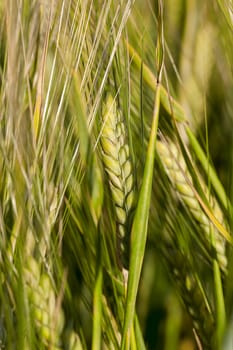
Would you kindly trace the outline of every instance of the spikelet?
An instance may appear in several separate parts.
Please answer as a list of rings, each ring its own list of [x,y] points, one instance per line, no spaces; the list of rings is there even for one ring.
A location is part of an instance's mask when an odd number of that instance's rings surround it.
[[[61,337],[64,321],[64,315],[61,307],[57,305],[57,299],[55,290],[48,270],[50,263],[47,257],[49,246],[49,235],[44,234],[43,236],[36,239],[35,235],[29,230],[28,230],[26,238],[27,244],[27,249],[25,250],[26,258],[26,263],[24,267],[24,273],[31,312],[35,325],[36,333],[43,345],[47,348],[54,350],[61,349]],[[56,190],[51,184],[48,188],[48,207],[49,205],[48,215],[45,221],[45,227],[47,228],[47,232],[51,232],[53,226],[55,221],[57,204],[57,195]]]
[[[40,264],[32,257],[28,257],[26,266],[24,268],[24,273],[27,289],[28,297],[32,314],[32,316],[36,326],[36,331],[39,338],[41,342],[44,346],[48,347],[53,350],[60,349],[60,336],[62,331],[64,320],[63,313],[61,309],[56,307],[56,298],[53,286],[49,277],[47,273],[41,273]]]
[[[166,172],[175,189],[176,192],[185,206],[190,212],[194,218],[200,225],[204,233],[204,237],[207,243],[208,250],[213,251],[216,258],[222,271],[226,272],[227,268],[226,245],[225,239],[220,235],[216,228],[212,226],[210,221],[202,209],[198,201],[192,188],[193,183],[192,178],[188,170],[182,154],[176,145],[170,141],[167,143],[159,141],[157,143],[157,151]],[[215,217],[222,223],[224,222],[223,215],[214,197],[210,197],[209,202]],[[211,233],[213,231],[215,243],[212,245]],[[208,191],[207,188],[202,188],[207,195]]]
[[[64,315],[60,306],[57,302],[57,298],[54,286],[51,279],[49,255],[50,238],[48,233],[52,232],[52,228],[56,219],[56,213],[58,202],[57,191],[53,184],[49,182],[47,190],[47,199],[48,211],[44,219],[45,234],[37,236],[35,230],[34,232],[28,228],[26,233],[25,256],[25,260],[23,272],[31,315],[35,326],[35,332],[41,343],[44,347],[53,350],[61,349],[61,337],[64,321]]]
[[[186,309],[192,320],[195,331],[200,339],[204,349],[212,349],[211,344],[215,330],[214,317],[197,277],[189,260],[177,247],[177,245],[173,242],[164,242],[163,251],[166,259],[166,263],[170,271],[173,280],[179,291],[181,297]]]
[[[115,206],[117,222],[117,254],[119,265],[127,268],[128,262],[129,236],[129,232],[127,232],[127,228],[129,216],[133,203],[133,188],[134,184],[133,177],[133,171],[130,158],[129,147],[127,143],[126,130],[121,112],[117,108],[116,104],[111,95],[108,95],[103,110],[103,128],[101,137],[102,153],[102,157],[104,165],[108,178],[111,190],[112,196]]]

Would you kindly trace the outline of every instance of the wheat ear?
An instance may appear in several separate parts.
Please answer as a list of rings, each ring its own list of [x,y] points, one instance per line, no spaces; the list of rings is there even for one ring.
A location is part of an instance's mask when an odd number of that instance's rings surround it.
[[[127,267],[128,263],[129,233],[127,228],[129,219],[129,214],[132,209],[134,193],[133,188],[134,184],[133,177],[133,171],[130,156],[129,147],[127,143],[127,135],[122,113],[117,108],[116,102],[111,95],[108,95],[103,110],[103,126],[101,138],[102,152],[102,157],[105,169],[107,174],[116,211],[117,225],[117,254],[120,267],[121,266]]]
[[[28,297],[32,314],[36,327],[36,332],[40,340],[44,346],[54,350],[60,349],[60,336],[63,328],[64,318],[63,313],[61,309],[57,307],[55,291],[50,278],[46,272],[41,273],[41,266],[37,260],[32,257],[28,257],[26,266],[24,268],[24,273],[27,289]]]
[[[210,339],[213,339],[215,327],[213,315],[199,281],[188,258],[178,249],[176,244],[173,242],[164,242],[163,251],[166,259],[166,263],[170,271],[172,278],[177,286],[186,309],[192,320],[194,328],[204,347],[204,349],[211,349]]]
[[[166,172],[175,189],[176,192],[185,206],[190,212],[194,218],[200,225],[205,235],[205,239],[207,243],[208,250],[214,251],[215,259],[216,257],[222,271],[225,273],[227,269],[226,244],[225,240],[213,226],[201,207],[195,195],[193,188],[194,188],[192,178],[187,168],[185,161],[181,152],[173,142],[157,141],[157,151]],[[223,223],[223,214],[214,197],[210,197],[209,203],[212,207],[212,211],[219,222]],[[207,195],[208,192],[206,187],[202,188]],[[214,238],[214,242],[212,241],[211,232],[213,232]]]
[[[36,233],[28,229],[26,236],[25,262],[24,269],[24,276],[26,283],[26,288],[32,316],[35,323],[36,334],[45,348],[53,350],[61,349],[61,336],[64,324],[64,316],[63,311],[57,297],[55,287],[51,278],[52,276],[50,271],[52,263],[52,260],[48,258],[50,254],[50,234],[56,219],[57,199],[57,193],[51,182],[48,188],[48,214],[44,219],[45,233],[41,236],[36,236]]]
[[[61,349],[60,345],[62,332],[64,323],[64,315],[62,309],[57,303],[56,294],[49,273],[45,271],[42,272],[42,260],[45,261],[45,256],[42,256],[42,251],[45,252],[44,246],[45,246],[44,242],[39,242],[40,248],[40,255],[37,260],[34,256],[34,252],[36,245],[36,241],[32,231],[28,229],[27,231],[25,245],[25,261],[23,271],[24,278],[30,311],[32,319],[35,324],[35,332],[43,346],[52,350],[57,350]],[[7,250],[7,255],[10,262],[14,263],[15,252],[17,244],[17,240],[20,239],[19,233],[20,231],[15,226]],[[21,215],[15,225],[20,227],[21,221]]]

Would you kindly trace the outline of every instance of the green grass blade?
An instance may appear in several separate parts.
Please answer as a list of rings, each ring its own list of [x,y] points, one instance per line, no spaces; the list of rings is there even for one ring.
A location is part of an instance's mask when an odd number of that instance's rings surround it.
[[[161,104],[162,104],[164,108],[169,114],[174,116],[175,120],[180,121],[185,121],[186,119],[184,111],[181,105],[174,100],[163,86],[161,86],[160,91]],[[143,64],[143,66],[142,75],[144,80],[154,92],[156,88],[156,84],[157,80],[155,76],[148,66],[144,63],[134,48],[127,42],[126,41],[126,45],[129,52],[130,57],[132,58],[133,62],[140,71]]]
[[[224,299],[223,290],[220,271],[219,266],[216,260],[215,259],[213,263],[214,273],[215,296],[216,316],[216,349],[221,350],[222,348],[223,337],[225,332],[226,326],[226,316]]]
[[[98,268],[96,280],[94,290],[93,312],[93,329],[92,346],[92,350],[100,350],[101,348],[101,329],[102,309],[102,292],[103,274],[102,267],[101,264]]]
[[[160,92],[161,88],[159,84],[157,86],[155,101],[154,112],[150,136],[147,152],[144,173],[136,211],[131,232],[131,252],[129,270],[129,276],[127,293],[126,308],[121,349],[125,348],[126,339],[129,333],[134,317],[134,313],[137,293],[143,260],[146,242],[148,221],[151,195],[153,171],[154,167],[154,161],[156,137],[158,125],[160,101]]]
[[[144,341],[141,330],[139,322],[137,315],[136,316],[134,322],[135,335],[136,341],[136,342],[138,349],[142,350],[146,350],[145,344]]]
[[[72,101],[73,105],[73,109],[76,111],[77,119],[77,125],[75,125],[75,128],[78,128],[78,133],[80,144],[80,150],[82,157],[82,161],[86,162],[88,154],[89,142],[89,136],[87,123],[86,112],[84,107],[85,105],[85,101],[83,101],[83,99],[79,89],[80,84],[78,75],[74,73],[73,78],[73,97]]]
[[[205,154],[202,149],[195,136],[192,132],[189,127],[186,127],[186,131],[191,145],[202,166],[210,181],[223,206],[227,209],[231,206],[230,202],[221,183],[218,178],[215,171],[211,165]]]

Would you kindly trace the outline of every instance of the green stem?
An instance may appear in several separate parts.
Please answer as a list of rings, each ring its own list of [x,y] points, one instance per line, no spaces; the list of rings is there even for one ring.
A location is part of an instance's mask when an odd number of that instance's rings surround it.
[[[216,260],[214,260],[213,264],[214,272],[215,296],[216,316],[216,346],[216,350],[221,350],[222,348],[223,337],[225,332],[226,326],[226,316],[224,298],[222,285],[221,274],[219,266]]]
[[[136,315],[134,320],[134,324],[135,334],[136,342],[138,349],[142,350],[146,350],[146,349],[140,326],[137,315]]]
[[[93,311],[93,329],[92,346],[92,350],[101,350],[101,329],[102,309],[102,292],[103,274],[102,267],[101,263],[99,263],[96,280],[94,290]]]
[[[144,255],[147,236],[147,232],[149,213],[152,184],[154,165],[154,161],[156,138],[159,118],[160,98],[161,86],[158,82],[156,92],[154,110],[150,137],[148,147],[143,178],[136,211],[132,227],[131,236],[131,252],[129,270],[129,276],[126,303],[126,311],[125,315],[122,340],[121,349],[125,349],[126,340],[129,336],[135,313],[135,306],[138,287]]]

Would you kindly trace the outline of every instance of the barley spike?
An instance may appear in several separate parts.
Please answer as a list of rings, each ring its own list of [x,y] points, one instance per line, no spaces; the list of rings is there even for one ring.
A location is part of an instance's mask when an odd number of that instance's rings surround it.
[[[177,244],[173,242],[164,242],[163,251],[169,271],[176,286],[177,286],[186,309],[192,320],[194,328],[197,334],[200,339],[204,349],[212,349],[210,339],[213,339],[215,328],[214,317],[199,283],[197,277],[189,260],[177,247]]]
[[[208,251],[214,251],[215,259],[216,257],[222,271],[226,273],[227,268],[226,245],[225,239],[220,235],[216,228],[211,225],[211,222],[203,211],[198,201],[192,188],[193,184],[192,178],[188,170],[182,154],[174,143],[170,141],[157,141],[157,150],[163,166],[179,197],[185,206],[190,212],[194,218],[200,225],[205,235],[205,238],[207,242]],[[215,216],[219,222],[223,223],[223,214],[214,197],[210,197],[209,201]],[[213,231],[215,243],[212,243],[211,236],[211,230]],[[203,186],[203,189],[206,194],[208,193],[207,187]],[[205,182],[201,180],[202,186]]]
[[[101,137],[102,153],[102,158],[109,182],[112,196],[114,203],[116,212],[117,224],[117,256],[120,267],[124,266],[126,269],[128,264],[129,235],[128,230],[129,215],[132,209],[134,195],[133,186],[134,188],[133,171],[130,156],[129,148],[127,141],[126,130],[122,114],[117,108],[116,102],[109,94],[103,109],[103,128]]]
[[[24,273],[27,289],[28,296],[32,313],[33,318],[35,322],[36,328],[37,333],[40,339],[44,346],[49,346],[50,349],[56,350],[60,349],[60,336],[63,328],[64,318],[63,313],[61,309],[56,307],[56,298],[53,286],[50,279],[49,275],[45,272],[41,273],[40,263],[32,256],[27,258],[27,263],[24,268]]]

